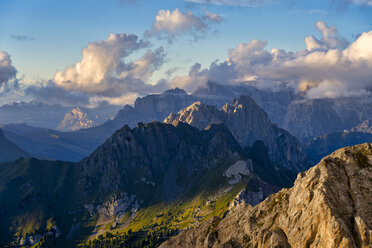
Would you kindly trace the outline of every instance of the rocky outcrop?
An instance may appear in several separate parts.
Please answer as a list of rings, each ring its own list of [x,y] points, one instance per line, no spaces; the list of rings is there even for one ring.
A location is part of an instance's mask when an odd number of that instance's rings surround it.
[[[185,122],[202,130],[208,125],[212,123],[224,123],[232,133],[237,141],[243,146],[252,146],[256,140],[260,140],[264,142],[267,147],[271,160],[280,166],[297,172],[308,168],[312,164],[303,151],[297,139],[286,131],[272,124],[266,113],[249,97],[242,96],[234,100],[229,104],[225,104],[220,110],[213,106],[206,105],[200,102],[195,102],[190,106],[180,111],[176,114],[172,113],[163,121],[170,124],[176,121]]]
[[[357,125],[350,130],[353,132],[359,132],[368,133],[372,134],[372,119],[370,120],[365,120],[361,123]]]
[[[193,247],[279,247],[371,247],[372,243],[372,143],[367,143],[358,146],[343,148],[324,158],[319,164],[307,171],[299,174],[293,188],[283,190],[269,197],[261,203],[254,207],[242,204],[233,209],[224,219],[214,218],[207,221],[194,230],[185,231],[161,245],[162,248]]]

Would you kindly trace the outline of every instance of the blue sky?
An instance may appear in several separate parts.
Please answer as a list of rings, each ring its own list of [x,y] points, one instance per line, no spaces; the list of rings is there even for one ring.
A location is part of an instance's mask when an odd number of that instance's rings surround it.
[[[81,59],[81,49],[91,42],[106,39],[109,33],[132,33],[142,36],[143,32],[151,27],[157,13],[161,9],[173,10],[177,8],[184,11],[201,12],[204,5],[174,0],[155,1],[143,0],[133,4],[125,4],[117,0],[67,0],[61,1],[39,0],[1,0],[0,5],[0,48],[8,52],[12,57],[13,62],[20,74],[24,74],[28,80],[52,78],[55,72]],[[172,64],[186,67],[195,62],[201,62],[204,67],[216,59],[225,59],[228,49],[233,48],[240,42],[247,42],[255,38],[268,40],[268,47],[275,47],[294,51],[305,48],[303,40],[306,35],[313,34],[318,35],[313,24],[319,20],[324,20],[330,25],[335,25],[343,36],[351,41],[356,34],[372,29],[372,10],[355,4],[341,9],[330,1],[312,1],[274,2],[255,7],[237,7],[206,5],[207,10],[220,15],[225,19],[222,23],[212,27],[218,32],[196,42],[190,42],[190,36],[181,37],[171,45],[165,44],[171,56],[169,66]],[[17,41],[11,35],[26,36],[32,40]],[[153,40],[156,45],[161,42]],[[189,63],[181,63],[189,60]]]
[[[162,46],[166,55],[165,59],[146,82],[152,84],[165,77],[164,72],[172,68],[178,68],[175,75],[186,75],[194,63],[200,63],[202,68],[208,68],[210,64],[217,59],[223,61],[227,58],[229,49],[234,49],[241,43],[249,43],[252,39],[267,40],[267,49],[277,48],[295,52],[306,48],[304,38],[309,35],[315,35],[319,40],[321,36],[315,26],[316,21],[324,21],[329,26],[335,25],[339,35],[351,43],[359,34],[372,30],[372,15],[371,0],[351,0],[331,1],[321,0],[305,1],[279,0],[255,1],[260,3],[255,6],[236,6],[194,3],[180,0],[139,0],[128,3],[118,0],[67,0],[61,1],[39,0],[1,0],[0,5],[0,50],[7,52],[10,56],[13,66],[18,70],[17,77],[30,84],[36,81],[53,79],[56,72],[76,63],[82,59],[82,49],[92,42],[106,40],[110,33],[127,33],[134,34],[150,43],[149,48],[153,50]],[[158,39],[156,35],[145,37],[144,32],[151,29],[159,10],[175,11],[177,9],[182,13],[190,12],[209,24],[200,31],[180,33],[170,40]],[[205,19],[205,11],[218,15],[223,21],[215,22]],[[144,52],[135,50],[126,60],[134,60]],[[194,33],[197,33],[198,39],[194,40]],[[251,0],[236,0],[245,3]]]

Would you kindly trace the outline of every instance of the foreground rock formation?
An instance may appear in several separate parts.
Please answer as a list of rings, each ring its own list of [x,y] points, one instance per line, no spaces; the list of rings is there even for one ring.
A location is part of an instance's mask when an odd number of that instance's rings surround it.
[[[319,164],[307,171],[299,174],[293,188],[282,190],[276,194],[272,195],[255,207],[243,204],[236,207],[223,219],[214,218],[204,223],[196,229],[185,231],[164,243],[161,247],[260,247],[372,247],[372,143],[367,143],[358,146],[343,148],[324,158]]]

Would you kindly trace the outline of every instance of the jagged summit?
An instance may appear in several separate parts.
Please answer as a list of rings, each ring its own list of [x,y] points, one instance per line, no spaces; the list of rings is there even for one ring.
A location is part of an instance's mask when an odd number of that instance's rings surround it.
[[[356,132],[371,133],[372,135],[372,119],[369,119],[365,120],[351,129],[351,131]]]
[[[209,247],[213,248],[222,247],[327,247],[372,247],[372,143],[367,143],[358,146],[343,148],[324,158],[319,164],[307,171],[299,174],[293,188],[283,190],[269,197],[261,203],[254,207],[247,205],[240,205],[230,212],[224,219],[216,218],[210,220],[193,230],[183,232],[176,237],[163,244],[162,248],[170,247],[174,248],[181,247]]]
[[[93,120],[89,119],[87,114],[78,107],[77,108],[73,108],[70,112],[66,113],[63,119],[57,128],[59,130],[70,130],[75,131],[80,129],[84,129],[92,127],[96,124]]]
[[[271,122],[264,110],[259,107],[249,96],[241,96],[235,99],[229,104],[227,103],[220,109],[214,106],[204,104],[199,101],[183,109],[176,114],[172,113],[164,120],[165,123],[172,124],[178,121],[187,123],[201,130],[211,124],[224,123],[226,127],[230,130],[236,140],[244,147],[253,145],[255,141],[260,140],[264,142],[268,149],[270,157],[274,162],[283,167],[297,172],[308,168],[312,164],[305,154],[296,138],[283,129],[281,129]]]

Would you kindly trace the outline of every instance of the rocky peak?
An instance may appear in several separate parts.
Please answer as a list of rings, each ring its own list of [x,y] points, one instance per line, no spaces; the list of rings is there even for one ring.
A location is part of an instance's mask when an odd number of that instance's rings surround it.
[[[212,106],[204,104],[198,100],[192,104],[184,109],[180,110],[177,115],[172,112],[163,122],[170,124],[176,119],[179,121],[184,122],[196,127],[201,130],[203,129],[212,123],[220,123],[224,121],[224,117],[220,111],[218,110],[216,106]]]
[[[307,171],[299,174],[292,188],[283,190],[269,197],[264,201],[254,207],[242,204],[237,206],[223,219],[215,218],[203,223],[196,229],[183,232],[174,238],[163,244],[162,248],[170,247],[174,248],[181,247],[209,247],[213,248],[222,247],[305,247],[372,247],[372,241],[372,143],[367,143],[358,146],[348,147],[338,150],[331,155],[323,159],[319,164]]]
[[[351,130],[352,132],[356,132],[371,133],[372,135],[372,119],[366,119],[368,120],[364,120],[364,121],[353,128]]]
[[[278,165],[297,172],[306,169],[311,165],[311,161],[307,157],[296,138],[284,130],[279,128],[274,123],[273,125],[265,112],[248,96],[242,96],[234,100],[229,104],[227,103],[220,109],[214,106],[207,105],[200,102],[196,102],[175,114],[173,113],[164,120],[165,123],[171,124],[177,121],[187,123],[201,130],[213,123],[224,123],[226,127],[230,130],[234,137],[242,147],[253,145],[255,141],[260,140],[264,142],[268,149],[269,155],[272,161]]]
[[[94,126],[95,122],[94,121],[89,119],[87,113],[83,112],[80,108],[72,108],[71,112],[66,113],[63,119],[60,123],[57,129],[62,130],[70,130],[74,131],[76,130],[89,128]]]

